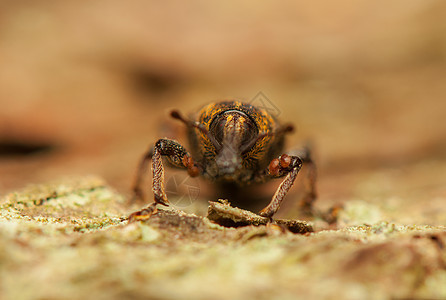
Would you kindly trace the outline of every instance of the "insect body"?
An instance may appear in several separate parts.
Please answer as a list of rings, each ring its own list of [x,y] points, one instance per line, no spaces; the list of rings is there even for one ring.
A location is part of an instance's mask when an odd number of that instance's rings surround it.
[[[146,153],[141,162],[134,188],[135,196],[142,199],[141,178],[150,159],[152,160],[154,202],[146,208],[131,215],[130,219],[153,213],[156,204],[169,205],[164,188],[164,167],[162,157],[166,158],[170,165],[187,170],[188,174],[193,177],[201,176],[218,184],[230,183],[241,187],[257,183],[262,183],[271,179],[285,177],[273,196],[269,204],[258,213],[262,216],[271,218],[277,211],[285,196],[292,186],[303,163],[307,163],[311,166],[310,179],[310,190],[303,204],[303,209],[310,209],[315,196],[314,184],[315,180],[315,168],[307,150],[302,157],[284,154],[283,149],[285,135],[293,130],[293,126],[280,124],[277,119],[258,107],[237,101],[226,101],[208,105],[201,109],[195,118],[191,119],[186,118],[176,110],[171,112],[172,117],[181,121],[187,126],[190,147],[190,153],[178,142],[168,139],[159,139],[155,144],[153,149]]]

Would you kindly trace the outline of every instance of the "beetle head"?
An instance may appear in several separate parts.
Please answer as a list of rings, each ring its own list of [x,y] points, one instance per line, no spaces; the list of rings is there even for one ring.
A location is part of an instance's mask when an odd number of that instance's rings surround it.
[[[209,130],[209,137],[217,151],[216,164],[217,164],[220,175],[231,175],[242,167],[242,154],[250,149],[254,144],[259,134],[258,129],[254,122],[243,112],[236,110],[228,110],[219,115],[211,122]]]

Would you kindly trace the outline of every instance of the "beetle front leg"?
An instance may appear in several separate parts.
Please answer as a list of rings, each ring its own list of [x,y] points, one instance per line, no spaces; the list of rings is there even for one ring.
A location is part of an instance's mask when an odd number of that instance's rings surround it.
[[[154,195],[154,202],[147,207],[130,215],[129,220],[132,221],[138,219],[146,219],[156,212],[156,205],[160,204],[165,206],[169,205],[165,191],[164,184],[164,167],[162,159],[163,156],[175,167],[186,169],[191,177],[199,176],[199,168],[194,162],[191,156],[182,145],[175,141],[167,139],[160,139],[154,145],[152,157],[152,172],[153,176],[152,183],[152,188]],[[147,157],[150,152],[149,152],[144,156],[139,169],[136,184],[134,188],[134,192],[140,192],[141,188],[137,185],[141,183],[142,170],[144,169],[144,164],[147,164]]]
[[[290,156],[286,154],[282,154],[279,158],[272,160],[267,170],[265,175],[271,178],[277,178],[281,177],[286,176],[276,191],[270,203],[263,209],[259,213],[260,216],[271,218],[278,210],[284,198],[292,186],[296,178],[296,177],[302,166],[302,161],[299,157],[295,156]]]

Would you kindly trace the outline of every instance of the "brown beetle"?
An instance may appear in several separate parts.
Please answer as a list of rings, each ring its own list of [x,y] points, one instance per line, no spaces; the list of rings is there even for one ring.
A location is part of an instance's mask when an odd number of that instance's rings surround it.
[[[141,185],[142,177],[150,160],[152,161],[154,203],[141,210],[130,215],[130,220],[150,217],[156,209],[156,204],[169,205],[164,188],[164,173],[163,156],[170,165],[187,170],[188,174],[193,177],[200,176],[212,181],[221,186],[229,184],[233,186],[241,187],[257,183],[262,183],[275,178],[285,177],[273,196],[269,204],[259,212],[260,216],[271,218],[278,210],[284,198],[293,184],[304,162],[309,165],[309,189],[301,205],[304,212],[312,213],[312,203],[316,197],[315,188],[315,182],[316,176],[315,167],[308,150],[303,152],[301,156],[288,155],[283,153],[285,135],[293,130],[293,125],[281,125],[278,120],[264,110],[250,104],[234,101],[225,101],[207,105],[199,111],[196,118],[192,120],[186,118],[175,109],[171,113],[172,117],[183,122],[187,127],[190,147],[190,153],[178,142],[170,139],[159,139],[151,150],[145,154],[140,164],[133,190],[136,198],[144,199]]]

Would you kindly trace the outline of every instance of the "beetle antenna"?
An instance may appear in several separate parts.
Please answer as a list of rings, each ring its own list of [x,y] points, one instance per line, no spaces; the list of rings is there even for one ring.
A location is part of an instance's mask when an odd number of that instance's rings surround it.
[[[203,125],[197,122],[194,122],[190,120],[185,118],[178,110],[172,110],[170,114],[172,118],[179,120],[182,122],[187,126],[193,127],[198,129],[203,133],[207,136],[209,132],[208,131]]]
[[[294,126],[291,124],[287,124],[281,128],[277,131],[276,130],[275,134],[281,134],[290,133],[294,131]]]

